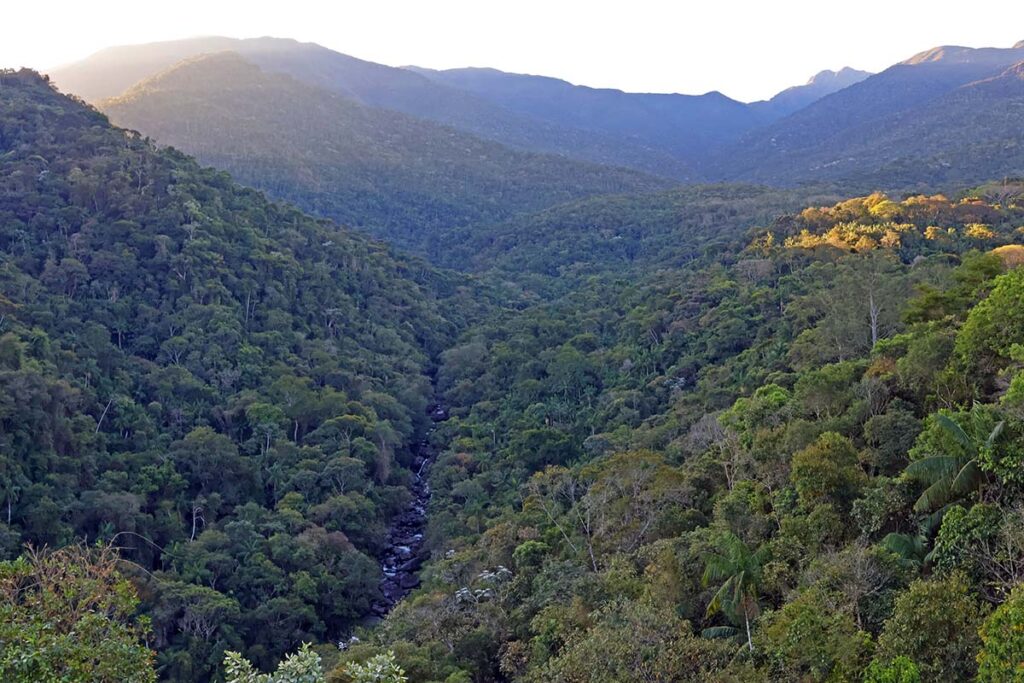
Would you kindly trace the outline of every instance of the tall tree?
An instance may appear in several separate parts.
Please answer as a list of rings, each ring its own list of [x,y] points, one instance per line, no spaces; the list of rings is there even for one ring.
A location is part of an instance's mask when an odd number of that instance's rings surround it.
[[[728,531],[718,537],[715,548],[704,556],[705,570],[702,578],[705,585],[715,584],[719,586],[706,609],[709,616],[721,611],[733,622],[744,625],[748,649],[752,652],[754,648],[751,630],[751,622],[760,611],[759,593],[762,582],[762,569],[770,554],[766,545],[752,551],[739,537]]]
[[[984,483],[984,472],[980,465],[979,458],[985,450],[993,449],[1003,430],[1005,422],[1000,422],[990,427],[983,423],[980,411],[971,411],[970,434],[949,416],[941,413],[934,415],[935,424],[954,440],[958,448],[949,452],[927,455],[911,463],[905,470],[906,476],[927,486],[914,505],[915,511],[922,513],[936,511],[977,491]]]

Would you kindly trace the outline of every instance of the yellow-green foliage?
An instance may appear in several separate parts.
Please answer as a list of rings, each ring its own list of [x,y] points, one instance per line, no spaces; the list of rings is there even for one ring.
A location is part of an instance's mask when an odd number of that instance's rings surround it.
[[[135,617],[138,600],[134,587],[118,570],[118,551],[109,547],[91,549],[81,546],[71,546],[55,552],[40,552],[30,549],[18,560],[0,563],[0,679],[6,683],[38,683],[42,681],[88,681],[96,683],[155,682],[154,655],[141,641],[149,634],[148,622]]]
[[[998,247],[992,250],[992,253],[999,257],[1007,268],[1014,268],[1024,264],[1024,245],[1013,244]]]
[[[1024,586],[1018,586],[1011,594],[1009,598],[986,619],[980,631],[982,648],[977,658],[979,666],[977,681],[984,683],[1007,683],[1024,681]]]
[[[1008,242],[1019,238],[1019,219],[1024,209],[1014,203],[1004,204],[972,197],[954,201],[942,195],[914,196],[898,202],[880,193],[847,200],[828,207],[806,208],[796,219],[796,233],[785,239],[784,246],[794,249],[810,249],[827,246],[847,251],[865,251],[879,248],[896,249],[914,249],[921,242],[931,243],[930,249],[981,245],[991,242]]]

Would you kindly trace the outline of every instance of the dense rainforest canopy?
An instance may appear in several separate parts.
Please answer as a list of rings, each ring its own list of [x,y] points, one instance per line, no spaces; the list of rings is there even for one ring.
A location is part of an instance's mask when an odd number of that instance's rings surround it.
[[[163,677],[181,680],[207,678],[219,664],[224,647],[242,648],[265,665],[306,640],[328,640],[365,616],[379,580],[373,556],[389,520],[405,502],[408,448],[422,426],[431,396],[430,365],[477,305],[466,280],[397,255],[382,245],[276,204],[175,152],[157,150],[134,135],[111,127],[102,114],[55,93],[38,75],[26,72],[0,75],[0,551],[13,559],[24,541],[54,547],[77,540],[113,542],[133,565]]]
[[[1021,580],[1022,552],[1021,343],[1024,338],[1024,271],[1020,271],[1024,184],[980,186],[962,198],[867,196],[797,213],[751,233],[743,250],[706,253],[688,265],[625,284],[596,280],[561,299],[473,327],[443,357],[440,380],[454,417],[444,426],[447,450],[435,468],[431,542],[436,549],[425,590],[399,606],[375,636],[378,644],[349,649],[349,658],[392,648],[413,680],[615,681],[632,680],[758,681],[763,680],[1005,680],[1022,643],[990,620],[1015,623],[1003,603]]]
[[[251,681],[276,668],[275,680],[463,682],[512,681],[1011,681],[1020,676],[1024,611],[1024,238],[1024,183],[1004,181],[940,195],[838,197],[811,187],[787,192],[728,184],[587,200],[455,230],[450,263],[476,276],[448,272],[278,203],[172,150],[159,149],[28,72],[0,74],[0,609],[0,672],[13,681],[61,676],[110,681],[130,670],[137,680]],[[423,585],[378,624],[367,619],[381,579],[377,555],[390,522],[407,502],[412,446],[428,434],[435,451]],[[451,417],[428,432],[427,408],[437,393]]]

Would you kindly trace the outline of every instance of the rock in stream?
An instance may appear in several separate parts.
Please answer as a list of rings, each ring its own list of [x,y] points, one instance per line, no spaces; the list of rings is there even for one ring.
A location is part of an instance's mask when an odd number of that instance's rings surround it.
[[[427,509],[430,496],[429,471],[436,455],[428,440],[435,429],[431,427],[424,439],[414,446],[413,481],[409,488],[413,498],[404,511],[394,520],[387,536],[385,549],[378,557],[383,573],[380,589],[383,599],[372,604],[372,613],[378,618],[385,616],[399,601],[420,584],[418,574],[429,553],[423,546],[427,520]],[[440,404],[431,407],[430,417],[436,423],[448,419],[448,413]]]

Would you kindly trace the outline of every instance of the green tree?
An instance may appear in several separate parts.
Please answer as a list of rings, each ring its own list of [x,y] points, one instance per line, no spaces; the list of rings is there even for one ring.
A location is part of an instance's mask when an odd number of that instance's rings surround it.
[[[620,599],[591,614],[592,626],[573,633],[554,659],[528,680],[549,683],[617,683],[621,681],[686,681],[697,680],[725,665],[734,653],[733,648],[725,644],[695,637],[688,623],[680,619],[668,605],[652,605],[646,601]]]
[[[864,674],[864,683],[921,683],[921,677],[917,665],[911,660],[903,655],[886,662],[875,660],[869,665]]]
[[[979,458],[994,448],[1004,428],[1003,421],[993,425],[986,423],[981,410],[971,410],[970,434],[947,414],[939,413],[932,416],[933,423],[921,436],[915,450],[933,450],[935,446],[920,442],[934,434],[936,426],[954,441],[951,445],[947,440],[945,453],[928,453],[912,462],[905,470],[906,477],[924,484],[926,488],[914,505],[915,511],[923,513],[937,510],[964,498],[977,491],[984,483],[984,475]]]
[[[393,652],[389,651],[374,656],[362,663],[351,663],[345,669],[352,683],[404,683],[408,680],[403,670],[397,663]]]
[[[775,678],[779,680],[821,681],[826,680],[849,680],[862,668],[870,651],[870,636],[858,630],[850,612],[837,607],[841,601],[820,588],[813,586],[775,612],[767,612],[762,619],[758,641],[760,655],[768,659]]]
[[[325,676],[322,670],[320,656],[311,649],[308,643],[304,643],[298,652],[286,656],[273,673],[263,674],[256,671],[252,664],[238,653],[230,651],[225,653],[224,666],[226,683],[325,683]]]
[[[14,683],[37,683],[41,681],[89,681],[99,683],[117,683],[127,681],[155,682],[154,655],[143,643],[149,631],[147,622],[136,617],[138,601],[134,587],[118,570],[119,561],[116,550],[110,547],[89,548],[74,545],[55,551],[37,551],[30,549],[17,560],[0,563],[0,679]]]
[[[1004,683],[1024,681],[1024,586],[1018,586],[1011,593],[1008,599],[993,612],[984,622],[980,631],[982,646],[977,658],[978,664],[978,681],[985,683]]]
[[[809,506],[831,502],[841,509],[848,509],[856,497],[866,478],[858,463],[857,451],[849,439],[833,432],[823,434],[811,445],[795,454],[792,461],[791,479],[796,488],[802,502]]]
[[[762,581],[762,571],[769,554],[767,545],[752,551],[741,539],[731,532],[724,532],[717,537],[714,549],[704,555],[705,570],[702,578],[704,585],[719,585],[707,608],[707,614],[711,616],[722,610],[734,624],[740,624],[744,627],[748,649],[753,652],[754,647],[751,630],[751,622],[760,611],[759,592]]]
[[[970,586],[963,575],[953,575],[945,578],[915,581],[896,601],[893,614],[885,623],[878,641],[877,657],[886,661],[905,655],[918,666],[922,679],[929,681],[968,681],[976,671],[975,657],[980,647],[978,631],[985,614],[984,606],[970,594]]]
[[[957,337],[955,349],[958,358],[969,371],[981,373],[982,378],[990,376],[1011,362],[1012,346],[1024,339],[1024,269],[1017,268],[994,279],[995,285],[989,295],[971,310]]]

